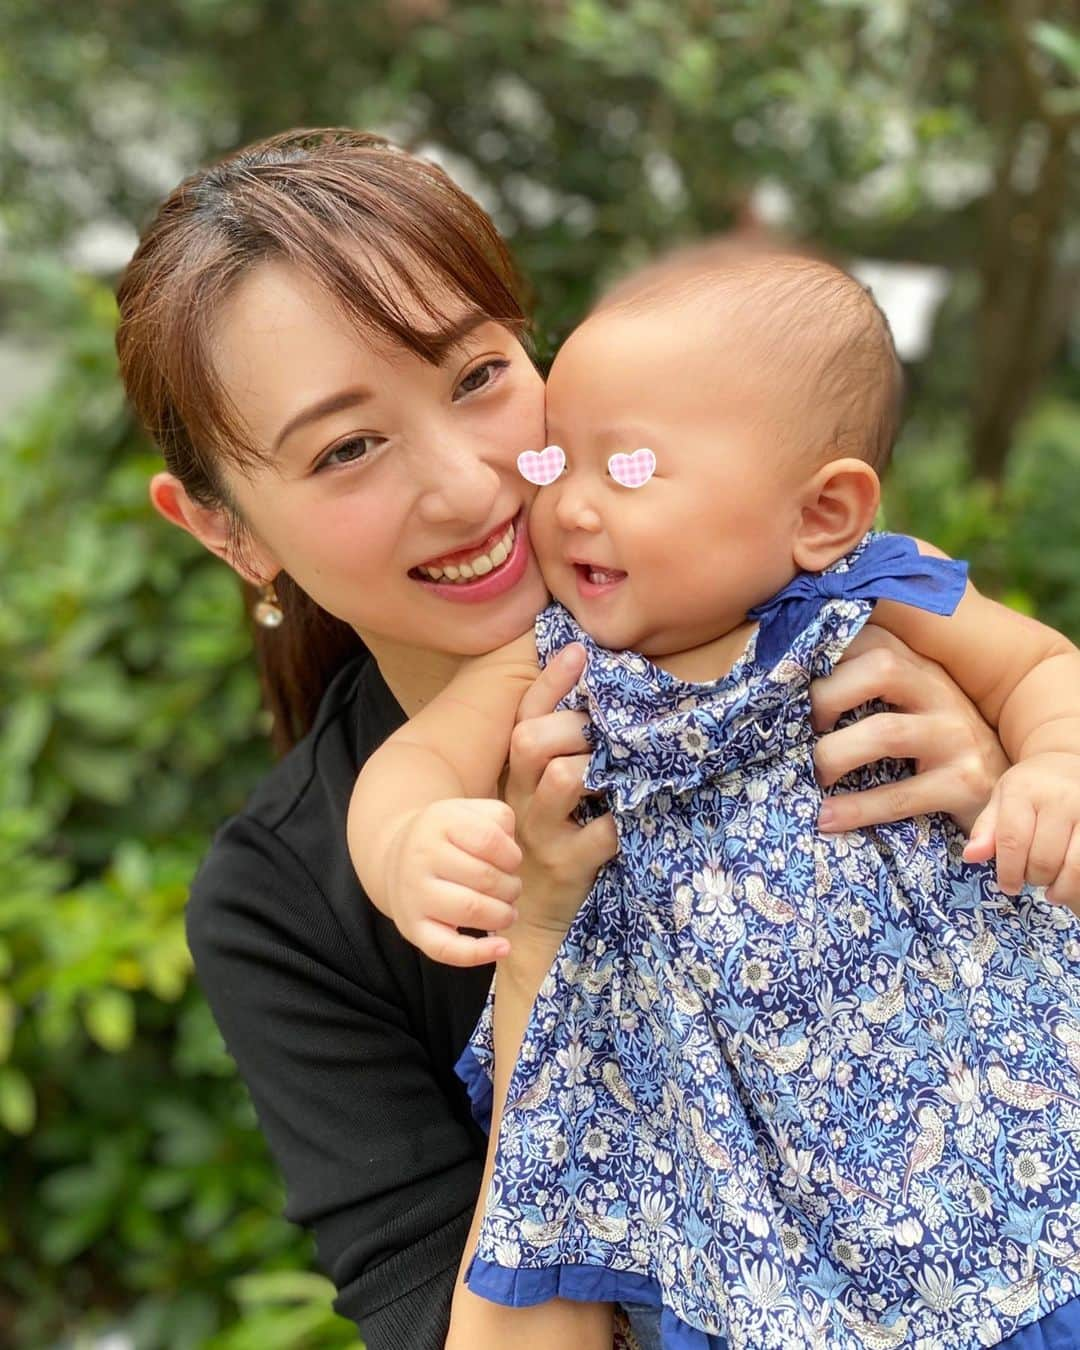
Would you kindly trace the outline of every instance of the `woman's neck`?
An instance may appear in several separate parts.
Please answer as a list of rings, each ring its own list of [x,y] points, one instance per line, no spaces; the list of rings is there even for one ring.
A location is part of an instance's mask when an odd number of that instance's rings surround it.
[[[411,718],[444,689],[465,659],[461,656],[439,652],[402,643],[378,634],[361,632],[360,636],[374,659],[385,682],[406,715]]]

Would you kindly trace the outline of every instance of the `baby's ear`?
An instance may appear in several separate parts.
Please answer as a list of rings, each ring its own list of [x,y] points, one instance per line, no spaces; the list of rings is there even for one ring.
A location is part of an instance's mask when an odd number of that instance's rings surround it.
[[[802,570],[815,572],[820,571],[849,552],[873,524],[880,500],[880,482],[874,469],[864,461],[852,458],[831,461],[820,468],[808,482],[804,490],[799,519],[793,543],[793,559]]]

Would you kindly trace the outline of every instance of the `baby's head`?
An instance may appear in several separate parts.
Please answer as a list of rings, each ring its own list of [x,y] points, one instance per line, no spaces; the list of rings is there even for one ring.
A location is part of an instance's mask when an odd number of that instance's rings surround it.
[[[529,525],[548,587],[602,645],[660,656],[690,649],[739,627],[748,610],[786,585],[799,570],[820,570],[847,552],[871,525],[878,505],[879,477],[895,438],[902,376],[887,322],[863,286],[831,264],[799,256],[708,246],[657,263],[614,290],[569,338],[554,362],[548,385],[548,441],[565,450],[565,472],[537,494]],[[645,447],[654,453],[656,470],[640,487],[623,485],[649,457],[637,456],[627,476],[619,459]]]

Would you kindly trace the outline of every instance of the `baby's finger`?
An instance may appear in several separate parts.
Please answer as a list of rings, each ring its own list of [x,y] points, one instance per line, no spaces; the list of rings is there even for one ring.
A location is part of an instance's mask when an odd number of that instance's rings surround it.
[[[925,748],[930,714],[925,714],[921,719],[902,713],[881,712],[823,736],[814,747],[815,776],[823,787],[828,787],[853,770],[883,758],[917,758],[917,752]]]
[[[1005,894],[1016,895],[1022,888],[1027,869],[1029,849],[1035,831],[1036,819],[1035,809],[1027,799],[1002,793],[996,829],[996,856],[998,885]]]
[[[547,665],[523,696],[519,704],[516,719],[519,723],[528,719],[542,716],[555,710],[558,703],[572,690],[586,665],[586,651],[580,643],[572,643],[562,649]]]
[[[989,801],[973,823],[962,855],[964,860],[970,863],[982,863],[994,856],[996,843],[996,828],[1000,794],[996,786]]]
[[[460,848],[448,844],[443,851],[434,853],[431,864],[434,875],[440,882],[453,886],[462,887],[506,904],[513,904],[520,896],[522,883],[516,872],[509,872]],[[484,927],[483,923],[473,923],[469,926]],[[515,849],[520,857],[520,851],[515,843]]]
[[[418,933],[415,943],[427,956],[440,963],[460,967],[471,967],[488,964],[506,955],[510,949],[510,942],[505,937],[474,937],[458,933],[451,927],[423,919],[418,926]]]
[[[1072,820],[1056,814],[1051,807],[1037,811],[1033,836],[1029,847],[1025,879],[1028,884],[1035,886],[1049,886],[1061,872],[1072,833]]]
[[[1066,905],[1080,918],[1080,824],[1073,828],[1062,867],[1057,877],[1045,894],[1052,903]]]
[[[432,884],[425,902],[426,916],[442,924],[457,928],[468,928],[486,931],[507,929],[516,919],[513,904],[451,881],[440,880]]]
[[[486,810],[467,810],[456,815],[447,826],[446,839],[457,849],[503,872],[514,873],[520,867],[522,858],[521,850],[513,838],[514,814],[504,803],[470,802],[469,807],[497,806],[506,814],[501,816]]]

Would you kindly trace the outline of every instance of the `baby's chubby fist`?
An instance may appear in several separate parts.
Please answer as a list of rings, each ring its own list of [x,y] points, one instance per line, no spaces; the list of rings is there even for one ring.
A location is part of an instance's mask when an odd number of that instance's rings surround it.
[[[493,935],[510,926],[516,917],[514,905],[521,892],[520,869],[522,854],[514,838],[514,811],[498,800],[459,798],[440,801],[411,813],[396,832],[387,873],[389,912],[404,937],[434,960],[461,967],[484,964],[507,954],[510,945],[506,938]],[[459,933],[461,927],[482,931],[488,936],[476,938]]]
[[[1021,760],[1001,777],[986,808],[976,820],[963,856],[969,862],[982,862],[996,855],[998,883],[1007,894],[1017,894],[1024,884],[1047,887],[1047,899],[1068,905],[1080,914],[1080,754],[1064,752],[1043,752]]]

